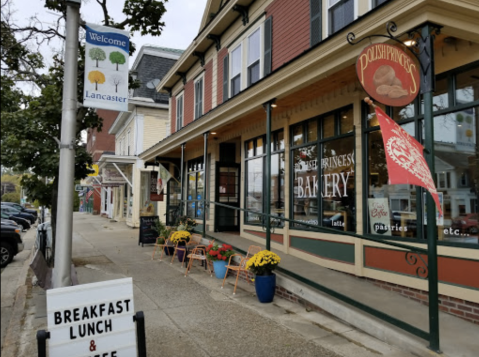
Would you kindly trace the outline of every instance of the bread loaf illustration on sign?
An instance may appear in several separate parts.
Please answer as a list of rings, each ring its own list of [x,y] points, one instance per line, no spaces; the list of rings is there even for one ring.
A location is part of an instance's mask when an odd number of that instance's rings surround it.
[[[408,91],[402,88],[402,81],[397,78],[394,70],[391,66],[387,65],[382,65],[378,67],[373,76],[373,82],[376,88],[376,93],[380,95],[387,96],[392,99],[400,98],[408,95]]]

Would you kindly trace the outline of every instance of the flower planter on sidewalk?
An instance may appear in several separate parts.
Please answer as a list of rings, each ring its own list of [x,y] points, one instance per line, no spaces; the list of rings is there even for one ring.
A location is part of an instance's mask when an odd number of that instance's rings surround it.
[[[262,303],[271,303],[274,299],[276,284],[276,276],[274,273],[270,273],[270,275],[255,275],[255,289],[258,300]]]
[[[219,261],[213,261],[214,272],[217,279],[223,279],[225,275],[227,270],[226,265],[227,265],[226,261],[220,260],[222,261],[217,260]]]

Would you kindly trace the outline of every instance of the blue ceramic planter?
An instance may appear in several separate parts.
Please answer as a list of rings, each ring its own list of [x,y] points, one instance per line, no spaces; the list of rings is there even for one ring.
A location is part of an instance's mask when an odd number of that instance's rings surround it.
[[[226,261],[222,261],[217,260],[219,261],[213,261],[213,265],[216,278],[221,279],[223,279],[225,275],[227,270],[226,265],[227,265]]]
[[[273,272],[269,275],[255,275],[255,288],[258,299],[261,303],[269,303],[273,301],[275,293],[276,281],[276,276]]]

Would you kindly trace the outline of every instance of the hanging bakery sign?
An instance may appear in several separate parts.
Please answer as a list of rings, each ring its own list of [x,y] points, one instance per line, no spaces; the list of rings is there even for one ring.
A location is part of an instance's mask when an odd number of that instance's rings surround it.
[[[364,49],[359,56],[356,65],[357,74],[362,86],[367,93],[377,101],[389,106],[405,106],[412,102],[419,93],[420,85],[420,74],[418,66],[414,60],[398,47],[386,44],[372,44]]]

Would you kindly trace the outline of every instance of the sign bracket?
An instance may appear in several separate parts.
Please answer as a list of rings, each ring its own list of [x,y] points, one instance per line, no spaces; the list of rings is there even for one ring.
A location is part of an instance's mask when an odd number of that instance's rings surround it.
[[[113,165],[121,175],[127,182],[130,186],[132,189],[133,187],[131,183],[126,176],[120,169],[117,165],[116,163],[112,163]]]

